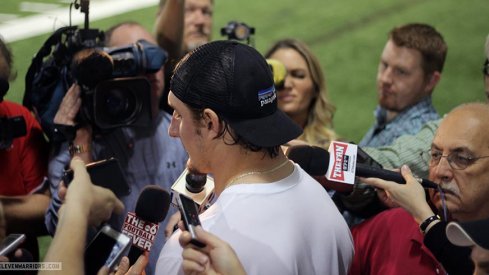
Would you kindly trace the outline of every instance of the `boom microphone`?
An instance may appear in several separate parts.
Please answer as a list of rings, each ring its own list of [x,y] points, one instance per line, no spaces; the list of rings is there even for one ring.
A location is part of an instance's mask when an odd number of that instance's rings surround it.
[[[159,225],[160,222],[164,220],[168,212],[170,203],[170,196],[168,192],[162,188],[156,185],[147,185],[141,192],[138,198],[135,210],[135,214],[129,211],[123,225],[122,232],[132,238],[132,246],[129,252],[128,257],[132,266],[135,262],[144,251],[150,251],[152,245],[156,237]]]
[[[287,155],[289,159],[295,162],[309,174],[312,176],[326,176],[328,169],[330,156],[329,152],[322,148],[314,146],[304,145],[296,145],[289,148],[287,152]],[[405,180],[400,173],[370,166],[362,163],[356,163],[355,176],[364,177],[366,178],[371,177],[379,178],[384,180],[393,181],[401,184],[405,184]],[[430,180],[417,178],[418,182],[425,188],[437,188],[436,184]]]

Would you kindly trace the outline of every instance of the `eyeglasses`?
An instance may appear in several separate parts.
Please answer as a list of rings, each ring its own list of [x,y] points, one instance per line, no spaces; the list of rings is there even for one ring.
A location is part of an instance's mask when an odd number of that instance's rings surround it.
[[[483,66],[482,71],[484,75],[489,76],[489,60],[487,59],[486,59]]]
[[[467,153],[454,152],[444,156],[441,151],[429,150],[420,154],[423,160],[429,163],[429,166],[435,166],[439,164],[441,158],[445,157],[447,160],[451,168],[457,170],[462,170],[466,168],[474,163],[478,160],[484,158],[488,158],[489,156],[471,157],[463,155]]]

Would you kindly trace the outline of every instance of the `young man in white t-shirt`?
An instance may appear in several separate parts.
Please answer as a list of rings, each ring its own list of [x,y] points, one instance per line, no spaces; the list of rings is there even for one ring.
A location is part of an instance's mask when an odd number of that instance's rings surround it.
[[[170,136],[179,137],[189,155],[188,165],[190,169],[214,175],[215,191],[218,198],[213,205],[200,216],[202,227],[230,244],[235,251],[247,274],[346,274],[353,255],[353,245],[348,227],[324,189],[298,166],[288,160],[279,147],[300,135],[302,130],[277,108],[276,93],[271,72],[264,58],[252,47],[232,41],[216,41],[204,45],[185,56],[177,66],[172,79],[168,101],[174,111],[169,131]],[[182,232],[176,231],[161,251],[157,266],[157,274],[182,274],[182,248],[177,240]]]

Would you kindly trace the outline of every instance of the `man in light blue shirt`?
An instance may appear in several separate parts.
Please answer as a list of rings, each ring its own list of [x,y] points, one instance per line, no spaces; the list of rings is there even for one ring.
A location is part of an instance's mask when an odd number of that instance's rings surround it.
[[[389,145],[397,138],[406,134],[414,135],[429,121],[440,119],[432,104],[431,96],[440,79],[447,51],[447,47],[440,33],[430,26],[425,24],[407,24],[393,29],[389,34],[389,39],[386,44],[380,58],[377,77],[378,105],[375,112],[376,121],[359,143],[363,147],[376,147]]]

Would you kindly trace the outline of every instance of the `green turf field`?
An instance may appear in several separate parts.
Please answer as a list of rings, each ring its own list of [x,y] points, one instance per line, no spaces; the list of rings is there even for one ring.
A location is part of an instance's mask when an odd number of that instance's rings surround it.
[[[484,58],[483,45],[489,30],[486,19],[489,12],[489,0],[469,0],[465,1],[449,0],[335,0],[246,0],[215,0],[214,27],[214,39],[221,39],[219,29],[231,20],[242,21],[256,28],[255,43],[257,49],[263,53],[275,40],[287,37],[299,38],[308,43],[319,58],[326,74],[327,84],[332,102],[336,105],[335,126],[338,133],[348,140],[358,141],[373,122],[372,113],[376,104],[375,78],[379,56],[387,38],[388,31],[394,26],[410,22],[423,22],[435,26],[444,36],[449,48],[447,60],[441,81],[434,93],[434,104],[441,115],[462,102],[484,100],[481,69]],[[18,102],[22,99],[24,87],[24,76],[31,59],[48,35],[43,35],[29,39],[10,43],[14,53],[18,77],[12,86],[7,98]],[[91,22],[91,26],[104,29],[115,23],[127,20],[136,20],[152,30],[157,7],[143,9],[98,21]],[[19,11],[20,0],[2,0],[0,13],[15,13],[20,16],[28,16],[35,13]],[[68,6],[55,0],[45,0],[48,2]],[[30,2],[42,2],[38,0]]]
[[[214,27],[214,39],[221,39],[219,29],[231,20],[242,21],[256,28],[255,47],[263,53],[274,40],[286,37],[293,37],[301,39],[308,43],[319,57],[325,72],[331,99],[337,108],[335,119],[335,129],[348,140],[358,141],[373,121],[372,112],[376,104],[375,78],[378,59],[386,40],[387,33],[393,26],[409,22],[422,22],[434,25],[444,36],[449,46],[448,57],[442,79],[434,95],[435,105],[440,113],[444,113],[462,102],[483,100],[482,80],[480,70],[483,60],[483,45],[489,30],[484,23],[489,10],[489,2],[485,0],[458,1],[454,0],[397,1],[389,0],[371,0],[365,1],[343,0],[339,1],[313,0],[298,1],[294,0],[250,0],[246,1],[230,0],[216,0]],[[24,87],[23,78],[30,60],[48,35],[42,35],[37,37],[12,43],[18,76],[7,98],[17,101],[21,100]],[[91,26],[104,29],[114,23],[126,20],[137,20],[152,30],[156,6],[90,23]],[[2,11],[14,12],[20,1],[2,0]],[[60,1],[50,0],[49,2],[60,4]],[[23,11],[22,16],[31,14]]]

